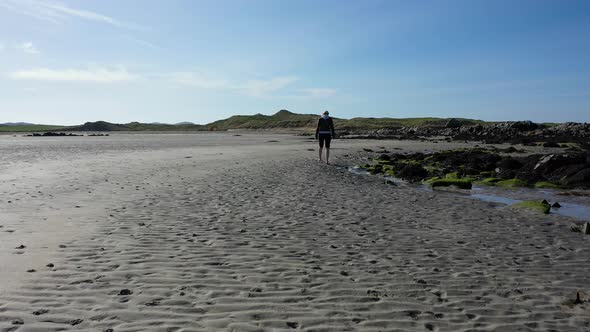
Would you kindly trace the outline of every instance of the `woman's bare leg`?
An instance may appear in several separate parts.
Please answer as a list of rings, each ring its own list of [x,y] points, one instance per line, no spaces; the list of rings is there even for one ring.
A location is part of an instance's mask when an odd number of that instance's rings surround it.
[[[321,146],[319,149],[319,160],[322,161],[322,154],[323,150],[322,152],[323,148]]]

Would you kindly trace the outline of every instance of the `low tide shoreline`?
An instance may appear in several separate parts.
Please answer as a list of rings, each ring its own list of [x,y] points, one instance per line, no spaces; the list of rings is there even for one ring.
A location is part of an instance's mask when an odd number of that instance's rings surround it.
[[[389,186],[377,179],[361,178],[343,170],[317,162],[315,142],[299,136],[246,134],[239,137],[229,133],[212,135],[124,136],[39,139],[34,145],[29,138],[0,137],[0,150],[12,159],[2,160],[0,238],[3,263],[12,260],[11,271],[1,270],[0,331],[62,330],[117,331],[175,330],[192,331],[230,330],[235,331],[392,331],[401,330],[464,331],[472,330],[577,331],[588,329],[590,303],[582,301],[588,289],[586,264],[590,258],[590,236],[569,231],[571,218],[495,208],[494,204],[451,195],[439,195],[414,188]],[[349,165],[365,157],[364,148],[413,152],[472,146],[468,143],[335,140],[332,155],[335,166]]]

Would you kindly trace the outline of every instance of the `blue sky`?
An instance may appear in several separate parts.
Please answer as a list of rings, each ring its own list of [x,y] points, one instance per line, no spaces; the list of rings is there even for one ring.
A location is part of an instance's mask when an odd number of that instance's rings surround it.
[[[268,0],[262,1],[190,1],[88,0],[84,1],[0,0],[0,122],[22,121],[39,123],[72,124],[100,120],[115,122],[208,122],[236,114],[273,113],[283,108],[300,113],[319,113],[326,109],[338,117],[461,117],[495,120],[571,121],[590,122],[590,1],[532,0],[345,1]]]

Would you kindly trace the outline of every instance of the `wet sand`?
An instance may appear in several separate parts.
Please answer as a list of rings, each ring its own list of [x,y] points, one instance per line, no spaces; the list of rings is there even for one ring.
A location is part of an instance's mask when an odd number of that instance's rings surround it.
[[[204,134],[121,134],[108,137],[29,138],[0,135],[0,331],[292,331],[584,331],[590,329],[590,303],[569,305],[577,291],[589,291],[590,236],[570,232],[568,217],[527,213],[464,197],[387,185],[378,179],[362,177],[316,161],[317,147],[308,138],[286,135]],[[362,148],[401,148],[407,151],[450,148],[458,144],[413,142],[335,140],[333,152],[335,165],[349,165]]]

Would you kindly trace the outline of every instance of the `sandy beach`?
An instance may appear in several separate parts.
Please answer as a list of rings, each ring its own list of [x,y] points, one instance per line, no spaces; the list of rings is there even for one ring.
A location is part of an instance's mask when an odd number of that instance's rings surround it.
[[[194,134],[115,134],[108,137],[0,137],[0,331],[448,331],[590,331],[590,302],[573,304],[577,291],[590,292],[590,236],[569,231],[573,219],[564,216],[535,214],[451,194],[425,191],[414,187],[388,185],[378,178],[361,177],[341,168],[357,161],[363,148],[426,151],[469,145],[464,143],[352,140],[335,140],[331,167],[317,162],[317,143],[305,136],[271,134],[200,133]]]

